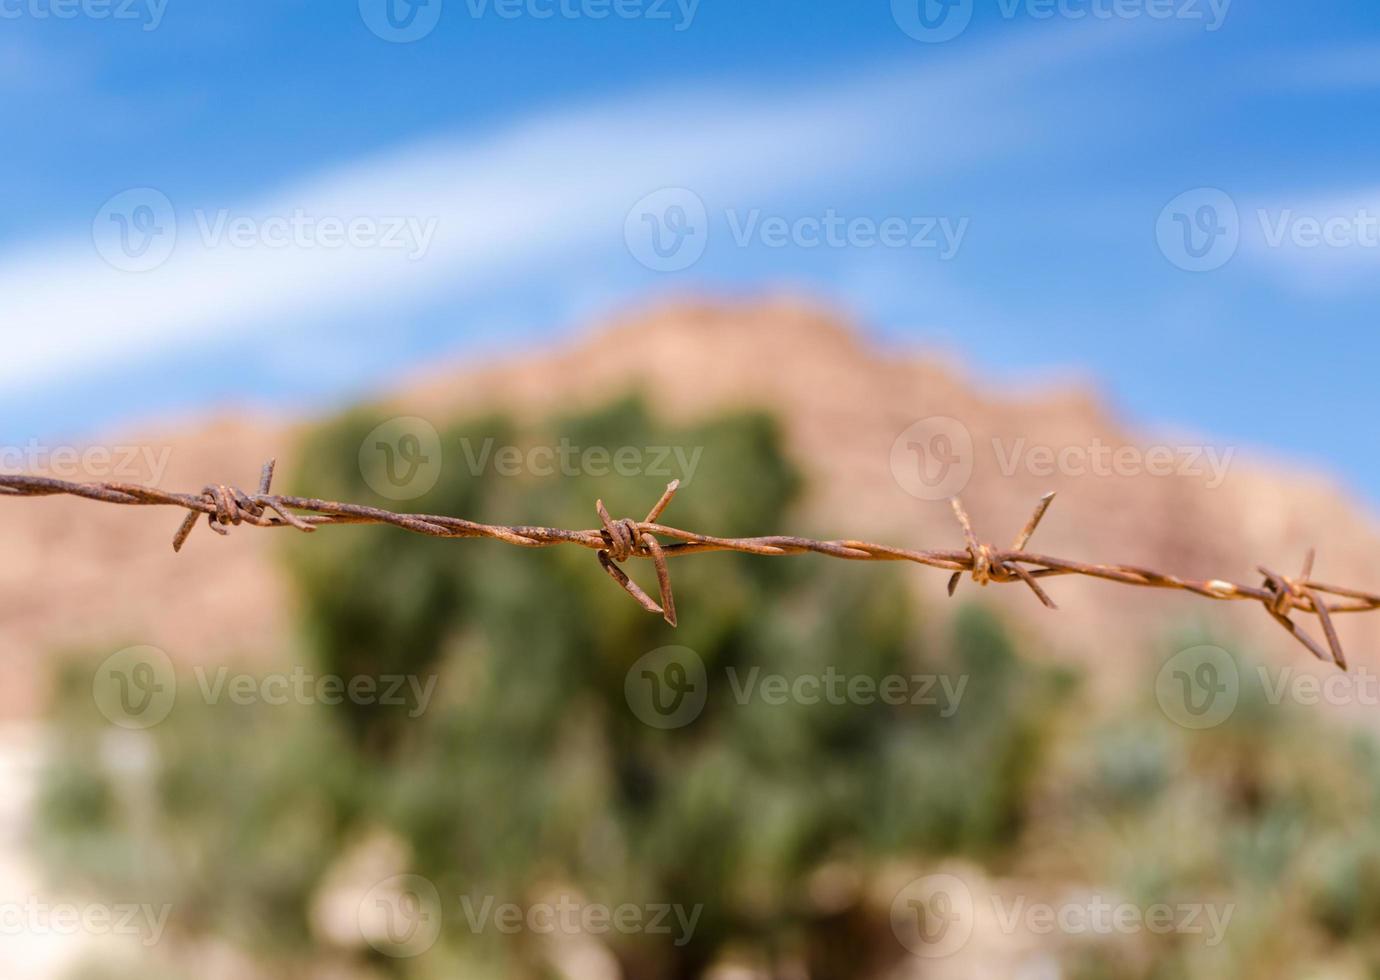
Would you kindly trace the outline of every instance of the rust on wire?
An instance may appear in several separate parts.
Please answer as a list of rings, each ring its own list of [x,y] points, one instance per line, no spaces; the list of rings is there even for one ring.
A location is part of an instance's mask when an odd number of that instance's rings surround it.
[[[595,530],[571,530],[547,527],[489,525],[451,516],[402,514],[367,506],[271,493],[275,462],[268,461],[253,495],[227,485],[208,485],[198,494],[175,493],[141,485],[120,483],[77,483],[44,477],[0,474],[0,496],[30,497],[64,495],[117,505],[179,507],[188,511],[172,542],[179,552],[203,515],[213,531],[224,536],[232,526],[291,527],[304,532],[339,524],[382,524],[433,537],[494,539],[529,549],[574,544],[596,551],[600,565],[637,603],[675,627],[677,620],[668,559],[702,552],[729,551],[769,557],[809,553],[859,561],[906,561],[951,571],[948,592],[952,596],[965,572],[978,584],[1021,582],[1048,608],[1057,608],[1040,583],[1040,579],[1074,574],[1134,586],[1185,591],[1213,600],[1259,602],[1270,616],[1316,657],[1346,671],[1347,662],[1333,622],[1334,614],[1380,610],[1380,595],[1313,581],[1314,552],[1308,552],[1301,573],[1293,579],[1261,566],[1262,586],[1249,586],[1218,579],[1192,580],[1128,565],[1082,563],[1027,551],[1028,543],[1054,498],[1052,492],[1042,498],[1010,549],[1000,550],[980,541],[960,500],[950,501],[966,542],[963,550],[912,550],[855,540],[825,541],[793,536],[722,538],[700,534],[657,523],[679,488],[673,481],[642,521],[612,518],[601,500],[595,503],[601,527]],[[659,602],[648,595],[619,567],[633,557],[651,560],[658,580]],[[1321,644],[1294,620],[1294,612],[1317,616],[1326,642]]]

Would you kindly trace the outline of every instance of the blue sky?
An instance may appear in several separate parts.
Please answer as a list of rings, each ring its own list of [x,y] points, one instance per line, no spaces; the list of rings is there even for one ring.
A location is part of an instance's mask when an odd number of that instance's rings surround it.
[[[1094,380],[1127,419],[1316,464],[1380,501],[1374,378],[1380,363],[1380,139],[1380,11],[1368,4],[1307,5],[1260,0],[733,0],[366,0],[191,3],[186,0],[0,0],[0,194],[1,443],[77,435],[164,413],[248,402],[289,409],[341,400],[432,359],[559,336],[664,294],[803,291],[849,313],[886,342],[945,348],[999,381],[1074,373]],[[356,223],[347,244],[331,239],[330,219]]]

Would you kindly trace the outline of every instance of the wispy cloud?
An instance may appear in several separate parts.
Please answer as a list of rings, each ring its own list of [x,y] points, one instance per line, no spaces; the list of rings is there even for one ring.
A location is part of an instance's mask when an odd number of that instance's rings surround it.
[[[1013,96],[1079,57],[1106,51],[1105,39],[1083,29],[950,54],[925,67],[880,71],[836,85],[749,99],[731,89],[625,99],[598,107],[548,113],[478,139],[429,141],[322,173],[227,207],[210,192],[198,200],[167,201],[154,189],[136,192],[97,216],[92,228],[64,239],[26,243],[0,258],[0,331],[7,353],[0,361],[0,383],[11,389],[100,365],[114,364],[306,317],[407,308],[432,295],[535,273],[573,248],[621,248],[623,221],[634,201],[660,186],[689,186],[705,197],[763,195],[890,172],[913,177],[939,174],[1006,151],[1031,132],[1031,105]]]

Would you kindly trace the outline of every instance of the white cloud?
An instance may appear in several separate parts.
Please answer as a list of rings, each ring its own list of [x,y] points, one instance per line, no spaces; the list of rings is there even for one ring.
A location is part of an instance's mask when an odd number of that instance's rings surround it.
[[[599,107],[547,114],[480,139],[431,141],[318,174],[223,210],[261,222],[268,217],[409,218],[435,234],[421,259],[391,247],[236,246],[207,236],[224,204],[208,197],[174,202],[178,243],[165,263],[149,272],[119,271],[102,260],[88,229],[63,240],[27,243],[0,259],[0,383],[11,390],[96,366],[107,367],[236,332],[252,337],[268,323],[411,306],[438,292],[487,285],[506,277],[531,276],[572,248],[621,249],[623,218],[634,201],[659,186],[689,186],[705,197],[774,194],[846,178],[855,182],[898,170],[909,179],[955,170],[1032,138],[1035,101],[1019,95],[1037,91],[1038,76],[1059,70],[1080,55],[1107,53],[1107,33],[1073,29],[1052,40],[1048,35],[947,54],[928,67],[879,72],[839,85],[753,97],[726,89],[624,100]],[[120,228],[105,215],[98,229],[107,244]]]

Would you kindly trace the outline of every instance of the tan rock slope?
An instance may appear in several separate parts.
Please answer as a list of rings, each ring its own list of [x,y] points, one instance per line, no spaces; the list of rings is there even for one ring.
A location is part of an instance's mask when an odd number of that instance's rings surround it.
[[[980,534],[1005,545],[1046,490],[1060,495],[1031,545],[1062,557],[1133,563],[1190,576],[1257,582],[1260,563],[1292,575],[1310,544],[1319,548],[1319,579],[1379,589],[1369,558],[1380,544],[1380,529],[1370,514],[1324,477],[1299,473],[1246,448],[1129,430],[1100,407],[1094,395],[1066,387],[1001,398],[952,366],[876,348],[840,320],[806,304],[784,301],[670,306],[632,317],[567,347],[430,372],[384,397],[389,409],[442,421],[456,413],[502,406],[526,417],[601,402],[632,389],[644,390],[663,413],[681,419],[745,405],[766,408],[782,418],[793,456],[811,477],[811,496],[798,517],[801,531],[921,547],[959,547],[962,539],[944,500],[917,499],[902,486],[896,470],[922,464],[903,435],[921,420],[940,415],[958,421],[973,443],[962,493]],[[178,515],[167,510],[119,509],[73,500],[0,502],[0,649],[7,667],[0,716],[30,715],[42,700],[44,657],[57,646],[151,643],[183,663],[212,662],[229,655],[281,658],[291,645],[289,598],[272,557],[272,534],[245,529],[223,540],[201,530],[177,557],[168,546]],[[1147,652],[1181,623],[1198,621],[1246,639],[1261,639],[1267,655],[1302,671],[1316,668],[1258,607],[1067,578],[1049,583],[1061,611],[1046,611],[1022,588],[990,586],[981,596],[1008,611],[1048,655],[1090,664],[1095,684],[1111,687],[1142,683]],[[170,450],[161,485],[185,491],[213,481],[252,484],[263,458],[291,458],[296,427],[238,418],[178,430],[138,442]],[[1341,628],[1354,664],[1380,670],[1380,614],[1345,618]],[[944,573],[914,567],[907,573],[933,606],[943,601]],[[458,447],[443,447],[447,465],[466,465]],[[966,581],[960,593],[974,598],[978,587]],[[698,466],[715,465],[708,445]]]

